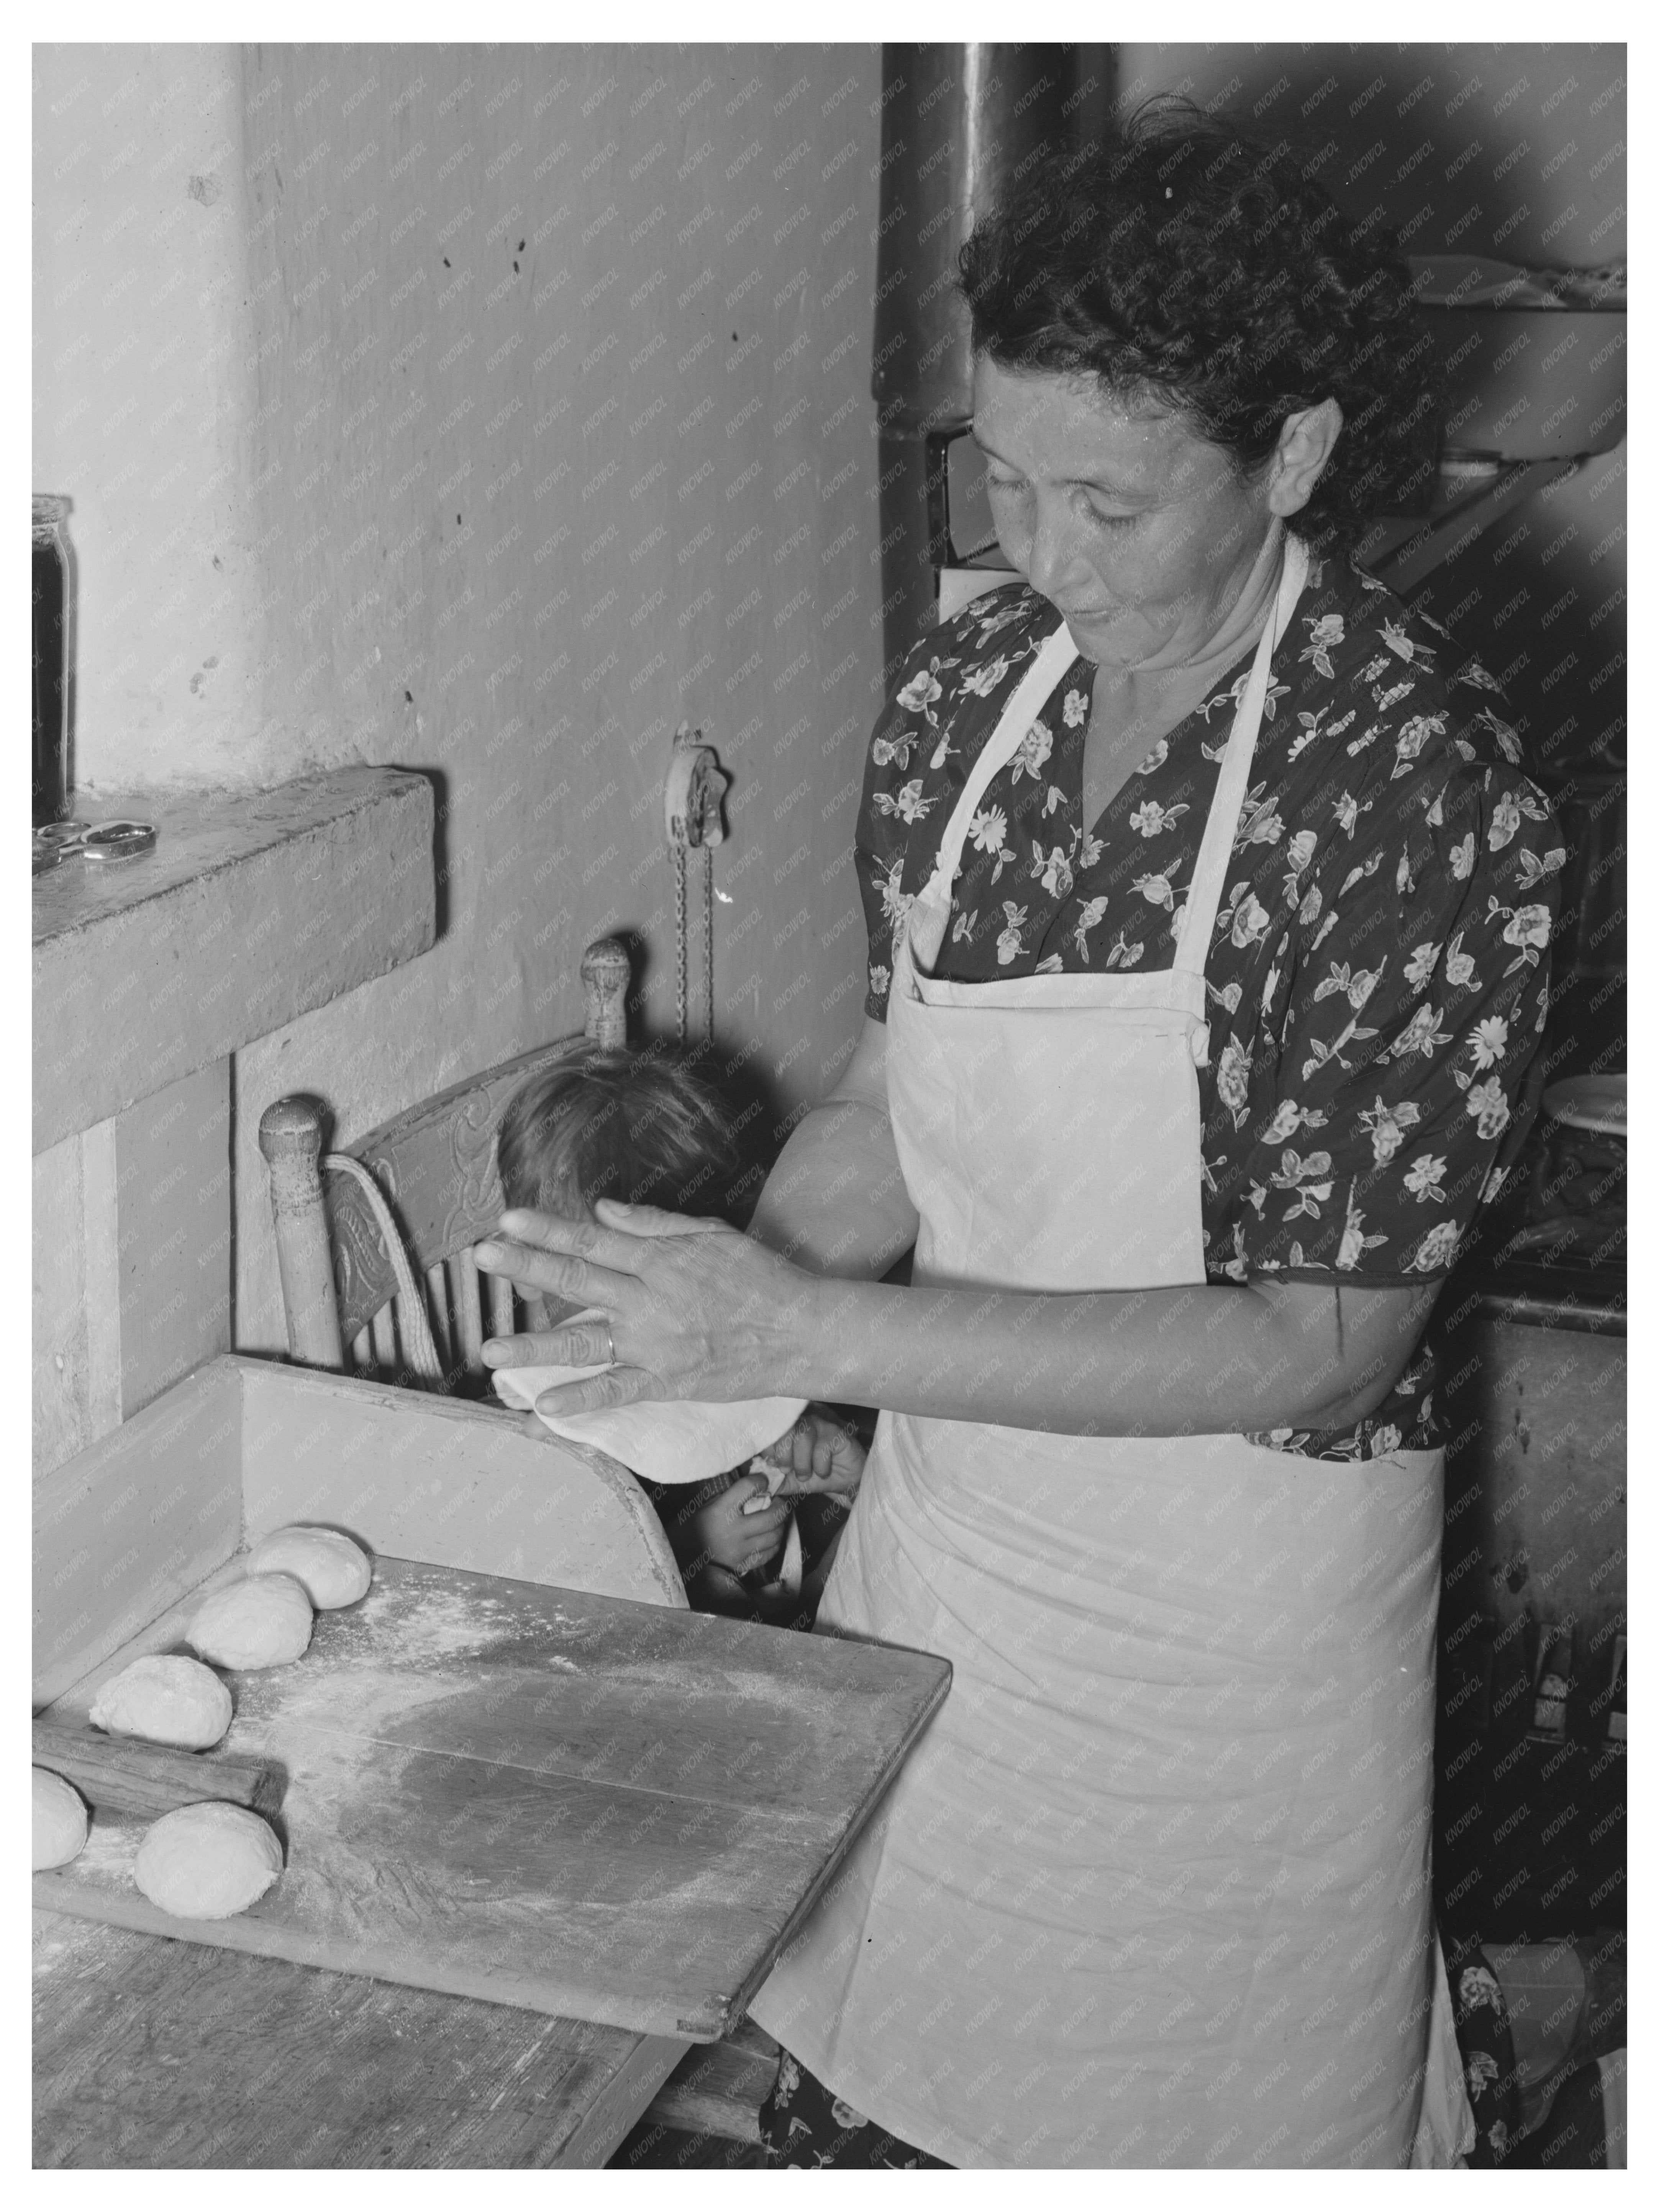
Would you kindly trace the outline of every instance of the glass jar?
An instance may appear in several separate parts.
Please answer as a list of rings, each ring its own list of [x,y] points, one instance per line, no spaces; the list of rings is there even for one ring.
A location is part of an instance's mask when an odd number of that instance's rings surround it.
[[[32,560],[33,728],[32,786],[33,825],[37,827],[64,819],[70,812],[69,707],[70,585],[66,526],[70,503],[66,497],[33,495]]]

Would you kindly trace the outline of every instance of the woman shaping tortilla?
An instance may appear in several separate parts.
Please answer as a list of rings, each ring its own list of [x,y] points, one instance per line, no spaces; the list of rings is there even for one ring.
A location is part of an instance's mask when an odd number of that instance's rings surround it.
[[[606,1316],[486,1349],[493,1362],[614,1363],[556,1395],[562,1413],[648,1395],[726,1400],[779,1389],[884,1409],[818,1626],[946,1655],[954,1687],[882,1808],[752,2008],[787,2052],[768,2124],[779,2152],[813,2164],[1378,2166],[1449,2161],[1462,2118],[1428,1878],[1442,1455],[1423,1328],[1466,1229],[1531,1118],[1559,844],[1487,672],[1346,557],[1431,448],[1431,392],[1400,268],[1291,162],[1186,112],[1164,112],[1074,169],[1049,160],[963,249],[975,361],[974,424],[1003,548],[1025,580],[984,597],[917,646],[873,734],[856,845],[871,939],[867,1018],[848,1073],[790,1137],[750,1232],[604,1206],[599,1225],[506,1215],[492,1264]],[[914,1246],[908,1287],[878,1279]]]

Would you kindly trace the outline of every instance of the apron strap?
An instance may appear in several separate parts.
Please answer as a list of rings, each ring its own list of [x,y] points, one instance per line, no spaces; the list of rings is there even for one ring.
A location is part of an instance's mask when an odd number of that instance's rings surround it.
[[[1275,648],[1290,620],[1307,577],[1308,555],[1300,540],[1286,533],[1280,581],[1272,618],[1263,632],[1231,729],[1194,870],[1173,970],[1201,977],[1246,792]],[[1044,704],[1079,655],[1064,623],[1043,641],[1006,705],[996,728],[970,771],[942,836],[934,869],[915,902],[908,926],[895,934],[896,968],[906,951],[919,968],[930,970],[944,944],[951,891],[971,820],[994,776],[1012,759]],[[1196,1046],[1200,1066],[1205,1063],[1202,1041]]]
[[[1009,698],[996,728],[970,771],[944,831],[934,869],[916,898],[908,927],[895,934],[896,974],[906,946],[917,964],[930,970],[942,946],[949,917],[951,894],[971,820],[993,777],[1013,757],[1044,703],[1079,655],[1064,622],[1044,641]]]
[[[1202,976],[1246,793],[1271,672],[1272,655],[1290,621],[1306,580],[1309,557],[1301,540],[1286,533],[1280,581],[1272,617],[1259,641],[1250,672],[1231,727],[1186,903],[1181,937],[1173,965],[1175,971]]]
[[[944,831],[933,874],[948,894],[957,871],[969,823],[992,779],[1013,757],[1046,702],[1079,654],[1064,622],[1043,642],[1008,700],[994,732],[972,769]]]

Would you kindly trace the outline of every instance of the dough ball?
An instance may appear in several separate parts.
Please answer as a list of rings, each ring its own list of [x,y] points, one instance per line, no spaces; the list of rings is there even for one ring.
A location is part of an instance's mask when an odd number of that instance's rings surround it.
[[[333,1609],[351,1604],[364,1595],[370,1585],[373,1571],[369,1558],[351,1538],[330,1528],[295,1526],[276,1531],[256,1546],[248,1558],[249,1573],[285,1572],[300,1582],[318,1609]]]
[[[275,1832],[262,1817],[241,1807],[218,1801],[190,1804],[161,1817],[147,1832],[137,1854],[134,1870],[137,1887],[154,1905],[180,1919],[210,1919],[228,1917],[246,1909],[268,1890],[283,1870],[282,1850]]]
[[[185,1639],[205,1658],[235,1669],[257,1669],[296,1660],[307,1649],[312,1633],[313,1607],[303,1585],[290,1574],[275,1573],[251,1576],[217,1592],[205,1601],[187,1629]]]
[[[86,1805],[76,1790],[57,1774],[37,1766],[33,1769],[33,1869],[36,1871],[61,1866],[74,1859],[83,1847],[89,1830]]]
[[[190,1750],[205,1749],[221,1741],[232,1718],[232,1698],[225,1684],[210,1668],[186,1656],[160,1656],[138,1659],[103,1686],[90,1710],[92,1724],[114,1735],[127,1735]]]

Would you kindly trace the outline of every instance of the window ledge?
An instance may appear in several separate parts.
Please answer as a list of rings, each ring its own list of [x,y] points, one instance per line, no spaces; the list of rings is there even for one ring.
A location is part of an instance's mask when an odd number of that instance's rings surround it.
[[[88,812],[154,822],[160,834],[154,852],[120,864],[70,859],[33,883],[33,1149],[37,1153],[428,949],[435,939],[434,792],[428,778],[397,769],[364,768],[309,776],[256,792],[136,791],[98,796]]]

